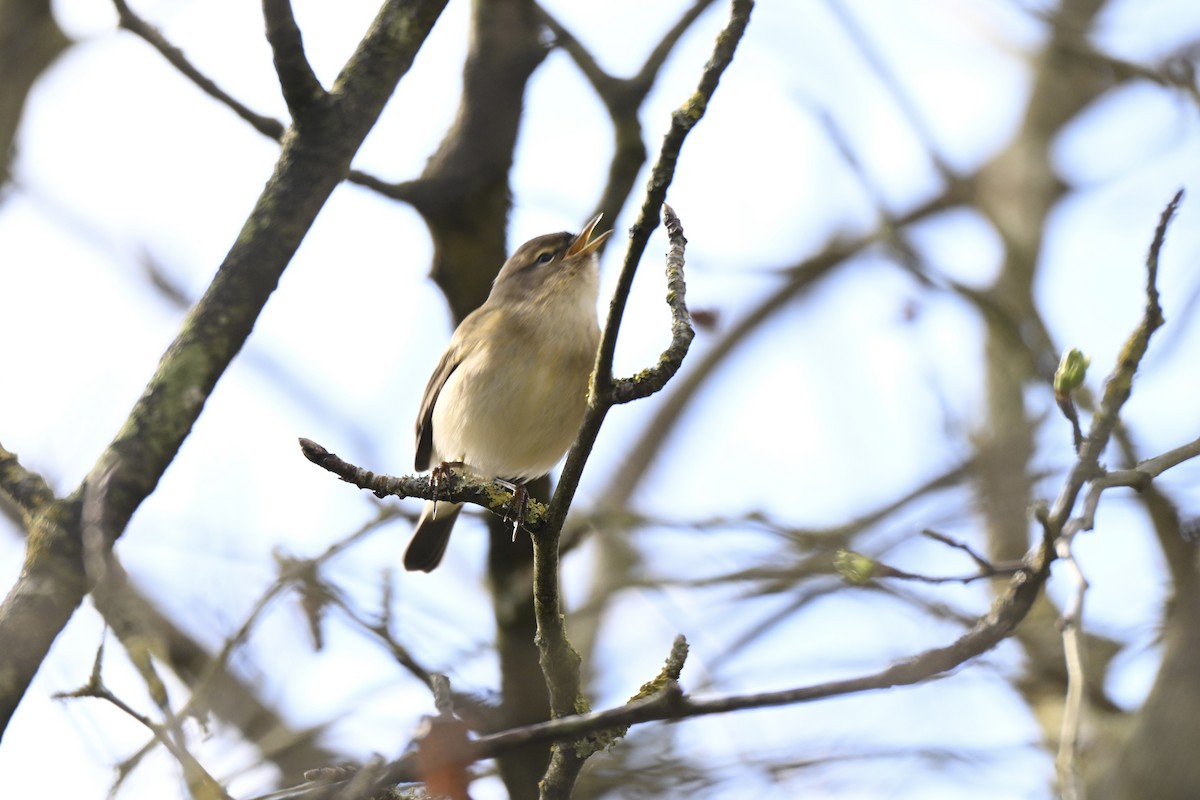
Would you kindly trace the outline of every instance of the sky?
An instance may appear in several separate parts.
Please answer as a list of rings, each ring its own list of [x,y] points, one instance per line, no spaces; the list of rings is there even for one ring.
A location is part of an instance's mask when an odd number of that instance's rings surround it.
[[[271,171],[278,148],[194,88],[139,39],[119,31],[106,4],[64,0],[54,10],[75,44],[38,83],[19,134],[14,186],[0,198],[0,340],[26,343],[0,352],[0,441],[62,493],[76,486],[119,427],[178,328],[183,311],[146,286],[149,261],[192,299],[203,292]],[[216,649],[274,579],[274,552],[313,555],[376,515],[378,505],[302,461],[294,440],[304,435],[373,470],[403,474],[412,464],[411,426],[423,386],[452,329],[448,311],[427,274],[431,248],[418,215],[356,186],[341,185],[321,213],[254,330],[155,494],[139,510],[117,549],[133,580]],[[980,422],[980,325],[955,298],[927,293],[885,259],[868,255],[763,328],[690,411],[634,499],[646,513],[701,518],[758,511],[792,526],[832,525],[903,492],[961,459],[944,434]],[[838,233],[849,237],[872,229],[877,205],[900,211],[937,191],[937,175],[925,145],[825,5],[763,1],[707,115],[688,140],[669,198],[688,232],[688,302],[728,325],[779,284],[778,273]],[[803,768],[755,787],[759,797],[787,797],[798,786],[825,797],[958,797],[967,784],[994,798],[1046,798],[1052,767],[1008,683],[1020,656],[1007,644],[951,679],[903,691],[681,724],[678,743],[736,777],[741,760],[776,751],[812,759],[858,751],[897,753],[868,776],[857,761],[826,767],[815,783]],[[1055,169],[1074,189],[1054,213],[1037,294],[1057,342],[1088,351],[1098,385],[1140,313],[1143,257],[1161,208],[1180,185],[1200,201],[1200,120],[1184,96],[1135,84],[1101,102],[1055,144]],[[854,592],[831,595],[755,647],[726,658],[727,643],[792,600],[786,596],[740,599],[736,589],[689,590],[666,583],[624,593],[602,626],[597,707],[620,702],[658,670],[676,632],[694,643],[684,683],[721,692],[776,688],[867,671],[957,635],[954,627]],[[925,121],[938,153],[965,172],[991,156],[1015,132],[1030,80],[1029,55],[1046,37],[1034,3],[857,0],[846,4]],[[345,625],[330,624],[325,650],[313,654],[296,606],[281,601],[263,618],[239,663],[298,724],[331,724],[329,742],[365,758],[432,710],[427,691],[398,674],[374,644]],[[100,703],[49,699],[85,682],[103,628],[86,602],[56,644],[0,747],[0,769],[28,793],[103,797],[115,763],[146,742],[145,730]],[[607,119],[569,58],[553,52],[531,82],[514,172],[510,243],[584,223],[603,185],[611,143]],[[1165,583],[1136,506],[1115,495],[1098,521],[1120,535],[1086,537],[1078,553],[1090,580],[1088,622],[1128,642],[1111,688],[1119,701],[1136,706],[1154,676],[1154,629]],[[397,577],[396,613],[418,657],[469,689],[495,685],[480,535],[462,530],[434,575]],[[1196,322],[1187,315],[1195,296],[1200,206],[1188,198],[1171,233],[1160,282],[1168,322],[1126,415],[1148,454],[1195,438],[1200,412],[1176,398],[1195,396]],[[469,4],[453,0],[354,165],[392,181],[417,175],[454,115]],[[210,77],[258,112],[285,117],[256,3],[162,0],[135,6]],[[581,4],[544,3],[616,75],[634,71],[685,2]],[[752,563],[779,546],[771,536],[720,525],[714,530],[655,528],[638,542],[651,575],[672,568],[697,577]],[[1151,61],[1200,32],[1200,8],[1181,2],[1116,2],[1094,38],[1123,58]],[[920,226],[913,236],[936,269],[971,286],[986,286],[999,269],[999,241],[982,220],[962,211]],[[618,375],[650,365],[669,339],[658,231],[635,282],[617,355]],[[376,11],[372,2],[295,2],[310,62],[328,85]],[[641,114],[652,152],[675,109],[690,93],[727,11],[718,3],[681,42]],[[378,603],[381,570],[397,566],[409,529],[402,521],[384,527],[328,566],[365,609]],[[662,398],[612,412],[579,491],[579,508],[595,502]],[[888,557],[939,572],[963,572],[963,563],[910,538],[926,525],[969,538],[972,521],[931,503],[914,508],[886,534],[898,543]],[[241,797],[263,790],[272,777],[227,731],[199,732],[205,763]],[[160,754],[138,769],[121,797],[164,796],[179,789],[176,765]],[[589,542],[564,565],[568,603],[586,600],[600,548]],[[20,535],[0,521],[0,583],[12,585],[24,551]],[[118,647],[109,647],[105,667],[112,683],[149,709]],[[948,766],[907,753],[958,744],[977,758]],[[983,587],[942,587],[937,598],[983,609]],[[726,481],[750,469],[804,488],[801,499],[770,481]],[[1187,464],[1163,482],[1185,496],[1200,474]],[[611,247],[603,260],[603,310],[620,255]],[[833,124],[859,163],[857,176],[826,134]],[[718,339],[702,329],[690,358],[693,365]],[[1044,458],[1061,471],[1071,452],[1050,444]],[[374,347],[354,347],[326,332],[345,328]],[[478,798],[501,796],[495,782],[482,781]],[[1029,402],[1054,412],[1044,392]]]

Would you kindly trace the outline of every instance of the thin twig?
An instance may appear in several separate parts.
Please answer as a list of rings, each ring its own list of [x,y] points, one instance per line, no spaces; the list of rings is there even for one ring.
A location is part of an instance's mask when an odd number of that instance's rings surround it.
[[[628,78],[617,78],[605,72],[591,54],[574,35],[544,8],[539,5],[537,10],[543,22],[555,36],[555,44],[563,48],[575,62],[611,112],[615,106],[626,106],[634,110],[653,86],[658,73],[677,43],[703,12],[712,5],[716,0],[695,0],[655,46],[638,72]],[[628,102],[631,94],[635,102]]]
[[[229,662],[236,649],[248,639],[251,631],[274,601],[314,569],[342,551],[352,543],[360,540],[390,519],[390,514],[381,513],[346,536],[330,545],[321,553],[310,559],[277,559],[279,573],[245,615],[240,625],[231,635],[227,636],[218,654],[212,659],[207,671],[193,686],[189,701],[179,716],[184,717],[205,706],[208,702],[207,695],[214,678],[227,670]]]
[[[834,238],[818,253],[782,270],[787,280],[733,326],[721,339],[707,348],[684,374],[678,376],[653,417],[624,456],[622,469],[617,470],[598,505],[622,508],[661,450],[661,443],[685,417],[684,411],[711,377],[766,321],[789,307],[796,298],[873,246],[886,239],[886,229],[912,225],[933,217],[963,201],[957,190],[946,192],[887,222],[880,229],[853,239]]]
[[[953,548],[963,550],[977,565],[983,571],[991,571],[995,570],[995,566],[987,559],[976,551],[969,545],[964,542],[961,542],[931,529],[923,529],[922,535],[932,539]]]
[[[378,497],[416,498],[475,504],[503,517],[511,512],[512,491],[496,481],[485,480],[464,471],[451,471],[448,478],[440,479],[436,484],[427,476],[378,474],[344,460],[312,440],[301,437],[299,441],[302,452],[309,461],[338,476],[341,480],[373,493]],[[548,524],[548,507],[534,498],[528,498],[522,528],[535,535]]]
[[[617,78],[605,72],[592,55],[575,36],[543,8],[536,8],[542,21],[554,35],[556,45],[562,48],[576,63],[607,110],[613,125],[614,143],[606,184],[596,209],[610,219],[617,219],[629,198],[647,154],[639,113],[665,62],[685,33],[716,0],[696,0],[655,46],[638,72],[628,78]]]
[[[1063,612],[1061,621],[1067,680],[1067,688],[1062,717],[1056,765],[1059,792],[1064,800],[1084,800],[1084,790],[1077,756],[1079,745],[1086,679],[1082,649],[1083,639],[1081,632],[1083,605],[1089,584],[1074,557],[1072,549],[1073,536],[1063,536],[1056,544],[1057,557],[1068,569],[1074,588]]]
[[[1029,572],[1029,565],[1024,561],[996,564],[981,555],[968,545],[932,530],[924,529],[922,535],[951,547],[964,551],[976,564],[978,569],[975,573],[961,576],[931,576],[895,568],[875,558],[845,549],[840,550],[834,560],[834,567],[844,578],[856,585],[867,585],[881,578],[895,578],[933,584],[959,583],[968,584],[981,579],[1005,576]]]
[[[1106,380],[1100,409],[1093,417],[1089,432],[1078,452],[1077,459],[1052,509],[1041,518],[1047,543],[1053,543],[1057,557],[1066,563],[1075,583],[1075,590],[1063,615],[1062,624],[1068,679],[1059,750],[1056,759],[1060,793],[1070,800],[1082,800],[1084,790],[1078,765],[1079,728],[1082,715],[1085,683],[1080,632],[1083,602],[1088,584],[1073,555],[1072,544],[1077,533],[1092,527],[1100,496],[1107,486],[1099,461],[1119,420],[1120,411],[1132,392],[1132,382],[1153,334],[1163,323],[1157,283],[1158,263],[1168,228],[1183,197],[1182,189],[1170,201],[1160,216],[1146,259],[1146,301],[1142,319],[1123,347],[1114,370]],[[1069,517],[1084,484],[1091,484],[1080,515]]]
[[[534,594],[539,656],[549,693],[552,713],[556,718],[577,713],[587,705],[580,691],[580,658],[567,640],[559,590],[559,548],[562,526],[588,458],[613,398],[612,362],[617,336],[632,281],[652,230],[656,227],[684,140],[703,115],[724,70],[728,67],[749,20],[754,0],[733,0],[728,24],[718,36],[713,55],[703,71],[696,91],[672,116],[672,124],[663,141],[658,160],[653,167],[639,219],[631,232],[630,241],[602,336],[589,393],[589,407],[575,443],[569,453],[550,506],[548,528],[534,539]],[[543,798],[568,797],[584,760],[569,748],[555,747],[541,787]]]
[[[181,737],[171,737],[168,727],[160,725],[134,709],[110,691],[103,682],[101,672],[104,648],[102,642],[94,659],[92,670],[87,683],[73,691],[54,694],[55,699],[97,698],[108,702],[147,728],[180,764],[183,769],[191,795],[196,800],[212,800],[216,798],[232,800],[218,781],[210,775],[186,747]]]
[[[607,401],[614,405],[628,402],[646,397],[662,389],[678,371],[694,337],[694,332],[685,299],[686,291],[683,268],[686,241],[680,221],[669,205],[663,204],[664,221],[670,244],[666,257],[667,303],[672,313],[672,336],[670,344],[660,356],[655,366],[631,378],[614,381]]]
[[[1026,616],[1048,576],[1054,553],[1044,541],[1028,556],[1029,571],[1012,576],[1007,589],[973,628],[949,645],[931,649],[899,661],[879,671],[862,676],[774,691],[706,697],[695,697],[684,694],[676,679],[678,671],[665,673],[662,689],[648,696],[638,697],[619,707],[561,717],[472,740],[469,761],[488,759],[533,743],[576,741],[645,722],[682,719],[743,710],[791,705],[873,690],[917,684],[949,671],[987,651],[1007,637]],[[389,764],[376,788],[419,779],[411,754]],[[682,666],[682,643],[677,639],[667,666]],[[310,800],[326,796],[322,787],[296,796]],[[462,763],[463,754],[455,753],[456,762]]]
[[[187,58],[180,49],[171,44],[160,31],[134,12],[124,0],[114,0],[120,26],[143,39],[162,55],[167,61],[204,92],[226,106],[260,133],[276,141],[281,139],[286,125],[275,119],[259,114],[235,99],[197,69]]]
[[[131,9],[124,0],[113,0],[118,13],[119,26],[143,39],[163,56],[170,64],[205,93],[227,107],[261,134],[277,142],[281,140],[287,126],[278,119],[258,113],[234,98],[192,64],[179,48],[170,43],[160,31]],[[348,181],[395,200],[411,203],[422,185],[420,180],[389,182],[359,170],[351,169],[346,176]]]

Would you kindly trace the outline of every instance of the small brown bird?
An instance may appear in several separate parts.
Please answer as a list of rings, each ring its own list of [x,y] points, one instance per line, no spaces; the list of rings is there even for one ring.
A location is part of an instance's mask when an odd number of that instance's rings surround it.
[[[462,320],[427,385],[416,422],[416,469],[421,472],[436,464],[459,465],[478,476],[522,483],[548,473],[562,458],[575,439],[585,413],[589,379],[598,346],[598,249],[613,231],[591,236],[600,220],[599,214],[577,235],[565,232],[542,235],[523,244],[502,266],[485,303]],[[403,560],[406,570],[432,571],[441,561],[461,504],[427,502]]]

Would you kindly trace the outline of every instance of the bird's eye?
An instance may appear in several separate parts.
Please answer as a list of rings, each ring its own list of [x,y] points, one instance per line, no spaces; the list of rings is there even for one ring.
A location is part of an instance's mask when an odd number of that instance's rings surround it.
[[[536,263],[540,264],[544,264],[548,263],[553,260],[554,256],[552,252],[547,251],[540,254],[537,259]]]

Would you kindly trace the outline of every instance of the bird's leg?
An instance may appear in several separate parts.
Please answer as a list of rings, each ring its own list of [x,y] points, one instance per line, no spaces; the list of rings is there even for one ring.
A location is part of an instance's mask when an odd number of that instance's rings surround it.
[[[434,507],[431,518],[436,520],[438,495],[444,483],[448,484],[453,477],[453,469],[456,467],[463,467],[465,463],[461,461],[449,462],[444,461],[433,467],[430,473],[430,481],[433,492],[433,499]]]
[[[515,542],[519,529],[524,526],[529,496],[528,491],[524,484],[519,484],[496,478],[496,482],[512,491],[513,496],[503,521],[513,520],[513,530],[512,541]]]

